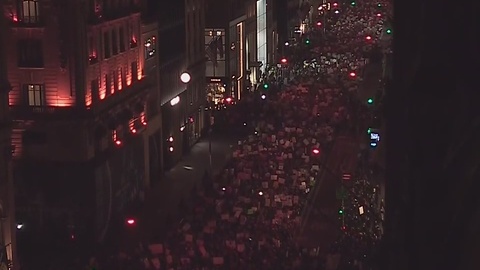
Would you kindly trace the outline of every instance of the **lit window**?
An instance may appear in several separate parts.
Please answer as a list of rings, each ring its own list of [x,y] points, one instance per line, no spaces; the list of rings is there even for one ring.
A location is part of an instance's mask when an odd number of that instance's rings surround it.
[[[28,98],[28,105],[31,106],[44,106],[45,104],[45,95],[44,86],[41,84],[28,84],[23,86],[24,90],[25,91]]]
[[[24,0],[21,7],[21,18],[22,22],[27,23],[37,23],[40,21],[39,12],[39,5],[38,1],[34,0]]]
[[[145,41],[144,47],[145,55],[145,59],[149,59],[153,57],[155,57],[154,56],[156,52],[156,39],[155,37],[151,37]]]

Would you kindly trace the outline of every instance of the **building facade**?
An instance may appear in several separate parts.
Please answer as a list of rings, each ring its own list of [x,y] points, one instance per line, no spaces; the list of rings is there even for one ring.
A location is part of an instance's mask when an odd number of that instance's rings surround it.
[[[159,39],[158,66],[159,87],[156,96],[156,101],[161,117],[161,132],[157,145],[161,145],[162,151],[160,159],[162,172],[167,170],[177,163],[180,159],[199,139],[204,128],[205,74],[205,61],[203,47],[203,34],[205,21],[204,0],[187,0],[170,2],[164,1],[146,0],[144,4],[144,13],[150,20],[154,20],[159,24],[158,35]],[[187,76],[188,80],[182,81],[183,76]]]
[[[80,0],[62,1],[30,1],[9,0],[4,12],[12,27],[8,34],[7,52],[8,78],[10,82],[9,103],[14,124],[12,138],[16,186],[19,196],[18,218],[41,231],[48,227],[46,221],[60,220],[56,227],[65,230],[65,237],[102,239],[115,222],[122,219],[126,211],[141,201],[144,188],[149,183],[150,167],[148,146],[149,134],[156,133],[148,126],[150,110],[147,105],[150,93],[156,88],[156,76],[151,72],[142,42],[146,44],[138,2],[129,0],[112,2],[97,0],[85,2]],[[149,39],[152,43],[156,37],[152,35]]]
[[[14,192],[11,163],[12,152],[11,143],[11,120],[9,116],[8,94],[11,88],[8,78],[6,60],[6,51],[5,45],[7,41],[5,38],[7,26],[5,16],[0,17],[0,268],[5,269],[19,269],[16,258],[16,227],[14,200]],[[0,2],[0,12],[3,12],[3,2]]]
[[[207,27],[205,31],[205,47],[207,59],[206,69],[207,91],[209,101],[216,104],[223,103],[226,98],[241,99],[242,91],[254,89],[262,75],[270,64],[276,64],[277,56],[278,34],[276,28],[276,10],[273,1],[267,5],[267,0],[229,1],[220,1],[214,0],[209,3],[207,13]]]

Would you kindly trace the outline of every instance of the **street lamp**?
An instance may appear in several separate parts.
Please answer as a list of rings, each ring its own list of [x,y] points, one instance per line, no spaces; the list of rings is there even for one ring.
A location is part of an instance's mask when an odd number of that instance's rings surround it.
[[[190,82],[191,78],[191,75],[187,72],[183,72],[180,76],[180,81],[181,79],[182,83],[186,83],[185,84]]]

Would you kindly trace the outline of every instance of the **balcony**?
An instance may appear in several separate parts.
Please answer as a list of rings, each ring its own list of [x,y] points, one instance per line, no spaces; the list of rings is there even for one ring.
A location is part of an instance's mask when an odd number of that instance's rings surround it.
[[[96,116],[118,108],[119,107],[131,104],[134,104],[138,101],[145,99],[149,92],[149,89],[154,86],[154,77],[144,77],[142,80],[134,82],[131,86],[129,86],[118,92],[104,99],[105,100],[98,101],[91,106],[90,109],[87,109],[89,113]]]
[[[97,102],[89,108],[83,107],[75,107],[39,106],[25,106],[21,105],[15,106],[10,106],[11,118],[17,120],[54,120],[58,121],[79,120],[102,114],[122,106],[127,106],[136,104],[137,101],[142,100],[147,96],[149,88],[153,85],[153,76],[151,80],[145,78],[136,82],[132,85],[115,94]]]
[[[10,106],[10,110],[12,119],[19,120],[59,120],[78,119],[85,118],[88,113],[84,108],[74,107],[67,107],[45,106],[35,106],[20,105],[16,106]]]
[[[99,24],[108,21],[110,21],[128,16],[140,12],[140,10],[137,6],[133,5],[128,5],[130,6],[119,7],[121,8],[109,9],[104,9],[104,10],[93,13],[90,14],[89,19],[89,23],[95,25],[95,24]]]
[[[45,23],[43,19],[43,18],[38,17],[34,16],[25,16],[22,18],[17,17],[12,15],[11,20],[11,27],[26,28],[41,28],[45,27]]]

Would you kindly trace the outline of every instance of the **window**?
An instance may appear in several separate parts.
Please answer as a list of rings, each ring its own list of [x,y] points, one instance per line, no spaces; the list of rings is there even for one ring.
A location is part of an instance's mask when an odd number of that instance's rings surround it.
[[[108,96],[112,94],[112,90],[111,83],[112,83],[110,78],[107,73],[105,76],[105,84],[106,96]]]
[[[91,81],[91,89],[92,101],[96,101],[98,100],[100,96],[99,89],[99,80],[97,79]]]
[[[37,0],[23,0],[20,10],[21,12],[21,20],[22,22],[31,24],[38,23],[40,22],[39,3]]]
[[[119,29],[119,43],[120,47],[119,45],[120,52],[125,52],[126,48],[125,43],[125,36],[124,29],[125,28],[121,27]]]
[[[155,51],[156,45],[156,38],[153,36],[145,41],[144,47],[145,51],[145,59],[149,59],[153,57],[154,57],[156,50]]]
[[[118,42],[116,29],[115,29],[111,31],[113,32],[111,34],[112,42],[112,54],[114,55],[118,54]]]
[[[113,93],[117,92],[119,89],[119,87],[117,71],[112,71],[111,77],[113,81]]]
[[[28,105],[31,106],[45,106],[45,95],[44,86],[41,84],[27,84],[23,86],[23,88],[24,92],[27,97]]]
[[[43,55],[43,48],[41,40],[26,39],[18,41],[17,50],[18,48],[18,66],[26,68],[41,68],[44,66]]]
[[[22,141],[23,143],[28,145],[37,144],[46,144],[47,142],[47,138],[46,134],[42,132],[39,132],[27,130],[22,134]]]
[[[125,88],[126,86],[126,70],[128,67],[127,65],[127,68],[119,68],[120,79],[121,81],[122,88]]]
[[[138,80],[138,66],[136,61],[135,61],[131,63],[131,71],[132,81],[134,81]]]
[[[110,43],[109,32],[105,32],[104,35],[103,39],[104,45],[104,59],[107,59],[111,57],[111,52]]]

